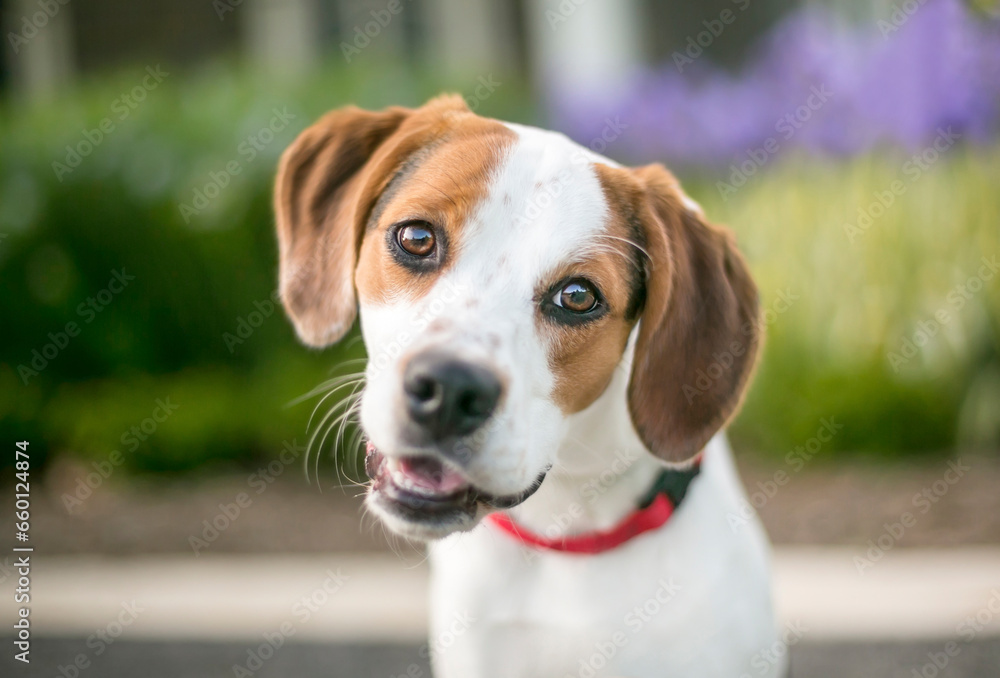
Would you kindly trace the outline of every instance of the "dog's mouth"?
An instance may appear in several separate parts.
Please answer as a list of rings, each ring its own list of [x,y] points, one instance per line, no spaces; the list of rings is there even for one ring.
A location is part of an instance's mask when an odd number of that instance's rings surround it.
[[[425,529],[407,530],[417,536],[432,538],[452,532],[471,528],[475,524],[480,507],[487,511],[508,509],[521,503],[537,491],[545,477],[544,470],[527,490],[511,495],[494,495],[474,486],[461,473],[435,457],[427,455],[392,458],[386,457],[369,441],[366,447],[365,472],[371,480],[370,497],[375,505],[395,518],[411,524],[421,525]]]

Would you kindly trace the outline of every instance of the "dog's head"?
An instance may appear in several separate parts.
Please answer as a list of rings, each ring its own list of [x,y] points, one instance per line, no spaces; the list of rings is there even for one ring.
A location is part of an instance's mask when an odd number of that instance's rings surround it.
[[[336,342],[349,330],[358,312],[369,359],[359,419],[368,440],[366,468],[373,481],[367,502],[391,529],[410,537],[433,538],[473,527],[484,514],[521,503],[541,484],[567,434],[568,420],[600,398],[635,335],[627,402],[634,429],[651,453],[672,464],[690,461],[736,410],[758,349],[757,292],[728,231],[709,225],[662,165],[624,169],[556,134],[475,116],[458,97],[441,97],[418,109],[391,108],[376,113],[351,107],[331,112],[305,131],[282,156],[274,194],[281,261],[281,297],[302,341],[317,348]]]

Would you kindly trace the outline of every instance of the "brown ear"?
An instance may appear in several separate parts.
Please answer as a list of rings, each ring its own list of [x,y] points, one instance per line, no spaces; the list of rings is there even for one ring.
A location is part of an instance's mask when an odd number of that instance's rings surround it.
[[[375,113],[351,106],[331,112],[303,132],[281,156],[276,181],[274,199],[280,258],[280,296],[302,342],[313,346],[324,347],[337,341],[349,330],[358,312],[353,277],[365,224],[380,193],[404,160],[428,141],[428,137],[444,131],[444,112],[467,110],[460,96],[439,97],[418,110],[393,107]]]
[[[649,256],[645,305],[640,324],[628,393],[629,407],[635,428],[650,451],[666,461],[678,463],[692,459],[736,411],[752,371],[761,341],[756,287],[729,231],[706,223],[698,211],[689,208],[675,178],[659,164],[635,169],[633,174],[645,190],[639,213]]]

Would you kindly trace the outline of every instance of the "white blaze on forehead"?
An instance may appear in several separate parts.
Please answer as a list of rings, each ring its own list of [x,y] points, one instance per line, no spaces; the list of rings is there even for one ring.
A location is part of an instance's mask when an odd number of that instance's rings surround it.
[[[515,296],[521,303],[532,298],[539,280],[559,266],[580,256],[585,249],[596,242],[596,236],[605,232],[609,211],[593,162],[609,162],[560,134],[518,125],[507,124],[519,136],[494,176],[486,198],[463,229],[462,246],[456,258],[453,274],[475,285],[503,284],[508,296]]]

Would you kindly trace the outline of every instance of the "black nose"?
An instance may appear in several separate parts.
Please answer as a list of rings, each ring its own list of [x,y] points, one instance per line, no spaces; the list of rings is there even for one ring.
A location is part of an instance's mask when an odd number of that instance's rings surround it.
[[[413,421],[423,429],[431,440],[438,441],[469,434],[484,424],[493,412],[501,394],[501,384],[492,372],[482,367],[455,359],[451,356],[430,352],[419,354],[410,360],[404,375],[404,387],[409,415]]]

